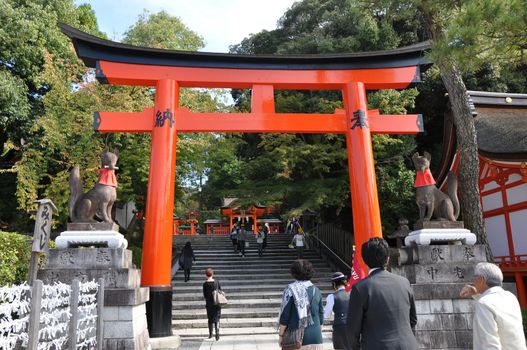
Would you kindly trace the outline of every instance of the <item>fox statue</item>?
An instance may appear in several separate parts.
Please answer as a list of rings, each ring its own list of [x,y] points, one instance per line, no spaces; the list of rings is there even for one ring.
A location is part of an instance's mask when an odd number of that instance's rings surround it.
[[[411,157],[416,171],[416,178],[414,186],[416,189],[416,202],[419,208],[420,220],[425,221],[429,221],[433,218],[440,221],[456,221],[460,212],[460,207],[457,192],[458,182],[454,173],[451,170],[448,175],[448,189],[446,194],[436,187],[435,182],[429,168],[431,157],[429,153],[424,152],[424,156],[420,156],[417,152]]]
[[[102,167],[99,171],[100,175],[99,179],[95,186],[86,193],[83,193],[83,189],[79,167],[75,166],[72,170],[69,177],[70,192],[69,210],[70,218],[73,223],[90,223],[97,222],[94,218],[96,214],[105,222],[113,222],[112,217],[112,207],[116,199],[116,193],[117,181],[115,175],[116,165],[118,158],[118,150],[112,152],[106,151],[101,155]]]

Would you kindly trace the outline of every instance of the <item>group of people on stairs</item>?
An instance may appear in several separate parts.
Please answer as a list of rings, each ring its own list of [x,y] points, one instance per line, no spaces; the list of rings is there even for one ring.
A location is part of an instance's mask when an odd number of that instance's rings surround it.
[[[332,339],[335,350],[382,350],[399,349],[418,350],[418,345],[415,335],[417,319],[413,290],[407,279],[391,273],[386,270],[389,258],[389,248],[387,242],[380,238],[373,238],[362,245],[362,258],[370,270],[367,277],[353,285],[351,292],[346,291],[347,277],[340,272],[333,273],[331,281],[335,293],[329,294],[324,307],[321,292],[311,281],[315,271],[312,264],[308,260],[296,259],[291,266],[290,272],[295,281],[289,284],[283,292],[279,318],[279,345],[284,349],[323,350],[322,326],[325,319],[334,314]],[[489,263],[478,263],[474,270],[474,285],[466,285],[460,292],[461,297],[472,297],[476,300],[473,321],[473,337],[474,349],[527,350],[523,328],[520,306],[515,296],[501,287],[503,280],[502,272],[496,265]],[[210,340],[215,330],[215,339],[219,340],[219,326],[221,315],[221,306],[214,301],[214,290],[221,290],[221,285],[214,277],[213,268],[208,268],[205,273],[206,280],[203,284],[203,295],[205,299]],[[190,267],[195,258],[189,241],[182,251],[186,282],[190,277],[190,270],[186,268],[185,262],[190,261]],[[284,343],[284,338],[300,340],[297,346]]]

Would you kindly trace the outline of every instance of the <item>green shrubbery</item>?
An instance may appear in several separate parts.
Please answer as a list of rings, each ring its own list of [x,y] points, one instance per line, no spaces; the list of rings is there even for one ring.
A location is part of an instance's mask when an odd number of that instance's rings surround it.
[[[523,324],[524,333],[526,336],[527,338],[527,308],[522,308]]]
[[[0,286],[15,283],[17,284],[26,281],[29,268],[29,263],[31,255],[31,237],[11,232],[0,232]]]

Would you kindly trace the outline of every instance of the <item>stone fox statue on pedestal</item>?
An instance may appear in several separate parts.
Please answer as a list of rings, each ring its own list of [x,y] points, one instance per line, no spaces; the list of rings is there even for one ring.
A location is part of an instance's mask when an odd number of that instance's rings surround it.
[[[95,222],[94,217],[96,213],[104,222],[113,222],[111,217],[113,204],[116,200],[116,191],[117,183],[115,175],[116,165],[118,158],[118,153],[115,149],[113,153],[106,150],[102,155],[102,167],[99,171],[100,175],[98,182],[87,193],[83,194],[83,188],[81,180],[79,167],[75,166],[72,170],[69,177],[69,181],[71,193],[69,204],[69,212],[72,223],[80,223]]]
[[[448,194],[444,193],[435,186],[435,182],[429,168],[431,157],[429,153],[424,152],[424,156],[420,156],[417,152],[412,156],[413,163],[416,171],[416,178],[414,186],[416,189],[416,202],[419,208],[420,220],[427,221],[432,219],[441,220],[456,221],[459,215],[460,207],[457,192],[458,181],[454,173],[451,170],[448,175]]]

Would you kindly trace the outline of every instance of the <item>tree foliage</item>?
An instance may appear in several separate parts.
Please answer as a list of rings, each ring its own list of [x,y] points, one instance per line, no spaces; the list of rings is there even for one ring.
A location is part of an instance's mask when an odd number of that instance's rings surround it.
[[[180,18],[172,16],[164,11],[152,14],[145,10],[139,17],[136,23],[125,32],[125,36],[123,42],[132,45],[167,49],[190,50],[196,50],[204,46],[203,38],[189,28],[182,22]]]
[[[140,111],[153,105],[155,91],[149,88],[101,85],[93,79],[91,70],[85,68],[77,59],[67,38],[59,33],[57,19],[61,18],[60,13],[48,13],[51,19],[47,26],[58,35],[57,41],[65,45],[65,52],[51,48],[43,55],[37,79],[48,88],[46,93],[38,96],[40,113],[28,127],[26,141],[22,149],[22,157],[12,170],[17,173],[17,197],[19,209],[25,214],[34,209],[34,199],[45,197],[52,198],[59,209],[58,221],[62,226],[68,219],[67,205],[69,196],[68,178],[70,169],[75,165],[80,165],[85,190],[89,189],[97,180],[97,170],[100,165],[100,156],[105,147],[120,149],[118,181],[118,198],[123,201],[134,200],[140,209],[144,206],[149,171],[150,143],[151,136],[147,134],[116,134],[100,135],[93,132],[93,113],[97,111]],[[203,43],[194,32],[180,30],[185,27],[178,18],[162,13],[139,18],[138,22],[127,31],[125,41],[144,46],[148,45],[173,49],[199,49]],[[195,173],[195,160],[201,157],[196,140],[201,135],[186,135],[181,138],[179,156],[181,168],[178,172],[180,184],[176,198],[182,202],[184,195],[186,179]],[[200,90],[184,89],[180,97],[180,104],[195,110],[211,111],[221,105],[218,99]],[[75,9],[71,1],[65,1],[63,5],[79,12],[76,15],[92,27],[91,32],[97,34],[96,20],[89,6],[82,5]],[[161,28],[179,30],[173,37],[164,37],[163,41],[156,44],[150,40],[159,39],[168,32],[158,33]],[[15,79],[10,90],[23,90],[24,86],[17,87]],[[24,227],[24,220],[18,220],[18,225]],[[4,100],[14,103],[12,99],[0,99],[0,105]],[[174,27],[175,23],[180,23],[179,27]],[[6,113],[13,109],[5,108]],[[0,74],[0,82],[4,76]],[[28,9],[20,8],[21,12]],[[81,25],[75,25],[85,30]]]
[[[298,214],[307,209],[321,211],[323,219],[340,221],[351,229],[351,212],[349,196],[349,181],[345,138],[339,135],[264,134],[260,135],[246,134],[240,137],[245,141],[237,149],[238,158],[243,159],[245,178],[240,185],[231,189],[232,194],[272,206],[279,206],[285,215]],[[339,53],[388,49],[414,43],[423,37],[408,21],[391,22],[377,16],[357,2],[344,0],[327,0],[323,1],[305,0],[295,3],[279,20],[277,29],[254,34],[231,48],[231,52],[257,54]],[[373,137],[383,223],[387,231],[392,230],[399,216],[412,216],[413,196],[411,184],[412,173],[405,165],[406,160],[415,147],[414,137],[377,135]],[[336,108],[342,108],[342,98],[339,91],[276,91],[275,96],[276,112],[333,113]],[[368,93],[369,108],[378,108],[384,113],[403,114],[414,107],[417,90],[412,89],[402,91],[388,90]],[[246,91],[233,91],[233,97],[241,110],[249,111],[250,99]],[[223,186],[216,192],[226,193]],[[401,192],[402,185],[409,189]]]

